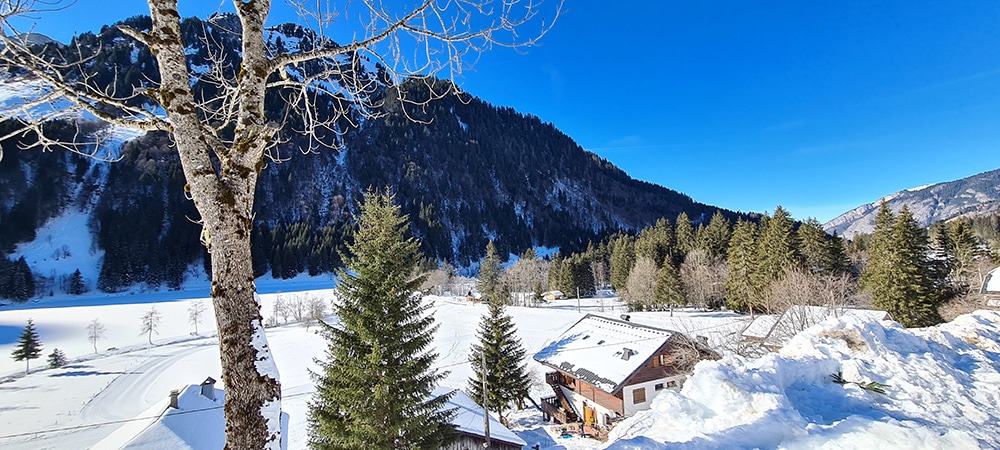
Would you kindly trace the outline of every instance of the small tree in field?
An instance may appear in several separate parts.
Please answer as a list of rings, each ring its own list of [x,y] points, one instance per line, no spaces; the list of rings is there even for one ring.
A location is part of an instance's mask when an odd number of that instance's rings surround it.
[[[98,354],[97,344],[98,340],[104,337],[106,329],[99,319],[95,318],[89,323],[87,327],[88,339],[92,344],[94,348],[94,352]]]
[[[147,334],[149,345],[153,345],[151,338],[154,333],[158,335],[158,329],[162,316],[156,309],[154,304],[150,309],[141,316],[140,335]]]
[[[40,358],[42,350],[42,344],[36,331],[32,320],[30,318],[19,339],[18,344],[12,354],[14,361],[26,361],[26,367],[25,374],[28,374],[29,368],[30,360]]]
[[[48,362],[49,368],[57,368],[61,367],[65,365],[67,361],[65,354],[60,349],[56,348],[48,357]]]
[[[191,303],[188,309],[189,318],[189,322],[194,326],[194,334],[197,335],[198,333],[198,326],[205,313],[206,307],[202,300],[198,299]]]

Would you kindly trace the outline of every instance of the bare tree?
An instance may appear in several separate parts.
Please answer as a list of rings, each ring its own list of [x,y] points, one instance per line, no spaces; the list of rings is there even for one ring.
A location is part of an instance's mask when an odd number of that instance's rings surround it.
[[[202,300],[199,299],[194,301],[189,305],[188,312],[189,317],[188,318],[190,323],[194,325],[194,334],[197,335],[198,333],[198,326],[206,310],[206,306]]]
[[[211,254],[212,295],[219,334],[222,377],[228,389],[225,406],[227,449],[280,448],[280,389],[276,368],[266,340],[253,280],[250,247],[255,187],[266,156],[296,130],[308,138],[305,153],[334,143],[324,142],[324,135],[344,133],[337,121],[352,119],[351,110],[372,118],[379,109],[370,93],[380,78],[395,84],[416,74],[432,88],[428,101],[456,92],[453,83],[433,83],[431,76],[453,78],[462,74],[482,53],[496,46],[520,47],[535,44],[553,24],[563,5],[557,0],[546,21],[537,2],[478,0],[425,0],[410,4],[377,0],[358,2],[289,2],[317,32],[317,46],[277,53],[267,47],[264,26],[271,9],[271,0],[232,0],[240,30],[230,30],[240,38],[239,68],[221,64],[222,47],[206,39],[210,54],[220,63],[205,72],[187,66],[183,36],[177,0],[148,0],[152,27],[147,31],[120,25],[120,31],[149,49],[155,58],[159,77],[148,78],[141,87],[127,92],[96,85],[85,66],[94,60],[88,57],[68,68],[64,55],[28,45],[12,22],[21,17],[37,18],[72,5],[72,0],[0,0],[0,38],[3,42],[0,61],[31,73],[43,86],[35,96],[2,112],[0,119],[19,118],[24,128],[9,135],[37,135],[37,145],[45,149],[66,148],[93,156],[102,141],[91,136],[69,143],[56,141],[42,126],[50,118],[74,110],[127,129],[169,132],[179,154],[188,193],[200,215],[203,242]],[[337,46],[323,34],[340,12],[361,26],[351,41]],[[294,129],[284,126],[286,117],[265,112],[264,99],[269,92],[277,93],[301,121]],[[337,98],[332,116],[314,115],[320,92]],[[356,69],[364,57],[379,63],[385,72],[381,78]],[[389,91],[401,105],[420,106],[402,88]],[[198,83],[213,87],[214,96],[200,99],[192,86]],[[39,105],[50,105],[51,114],[37,114]],[[311,62],[317,70],[299,70]]]
[[[140,329],[140,335],[147,334],[149,345],[153,345],[151,338],[154,333],[158,335],[158,328],[162,318],[161,314],[156,308],[154,304],[152,307],[141,316]]]
[[[87,331],[88,339],[93,345],[95,354],[98,353],[97,342],[105,336],[106,329],[102,322],[99,319],[95,318],[86,327]]]
[[[655,292],[658,270],[655,263],[650,259],[646,257],[639,257],[632,269],[627,280],[625,292],[623,296],[630,309],[635,310],[644,310],[652,307],[654,302]]]
[[[680,277],[683,284],[686,297],[692,305],[702,308],[717,308],[723,306],[725,293],[724,286],[727,269],[725,262],[722,258],[711,257],[704,249],[694,249],[685,256],[685,261],[680,268]]]
[[[309,329],[310,325],[319,323],[325,316],[327,311],[327,304],[319,295],[314,295],[309,297],[306,303],[307,316],[305,321],[307,330]]]
[[[452,273],[449,266],[445,265],[428,273],[424,282],[420,287],[421,291],[433,293],[435,295],[443,295],[445,287],[451,282]]]

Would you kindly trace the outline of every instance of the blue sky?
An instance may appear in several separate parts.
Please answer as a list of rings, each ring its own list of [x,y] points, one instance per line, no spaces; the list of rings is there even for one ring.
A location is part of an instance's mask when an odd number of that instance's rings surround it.
[[[902,189],[960,178],[1000,167],[1000,1],[889,1],[869,2],[815,1],[649,1],[615,2],[572,0],[542,45],[520,53],[500,48],[489,53],[459,81],[466,90],[494,104],[510,106],[555,125],[585,148],[613,162],[632,176],[683,192],[697,201],[741,211],[771,211],[780,204],[801,220],[811,216],[824,222],[849,209]],[[36,29],[64,41],[73,34],[146,11],[146,2],[132,0],[104,1],[82,0],[66,11],[41,16]],[[181,2],[182,16],[206,15],[225,2]],[[277,2],[275,17],[294,21]]]

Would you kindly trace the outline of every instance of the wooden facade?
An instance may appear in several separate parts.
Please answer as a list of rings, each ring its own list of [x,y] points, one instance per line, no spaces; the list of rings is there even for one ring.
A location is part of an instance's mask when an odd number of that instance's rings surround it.
[[[474,434],[460,432],[458,438],[449,445],[442,447],[442,450],[484,450],[485,438]],[[520,445],[501,441],[495,439],[491,439],[490,444],[490,450],[521,450],[524,448]]]

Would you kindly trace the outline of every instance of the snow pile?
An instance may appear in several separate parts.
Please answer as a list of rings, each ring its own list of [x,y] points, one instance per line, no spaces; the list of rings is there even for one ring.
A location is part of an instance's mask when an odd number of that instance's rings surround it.
[[[620,423],[610,436],[608,449],[689,448],[1000,448],[1000,409],[1000,312],[979,311],[935,327],[909,330],[891,322],[869,321],[860,317],[829,319],[796,335],[780,352],[753,360],[731,355],[719,361],[701,362],[680,393],[663,391],[652,401],[652,408]],[[884,395],[859,386],[870,381],[886,385]],[[831,376],[840,373],[847,384],[836,384]]]

